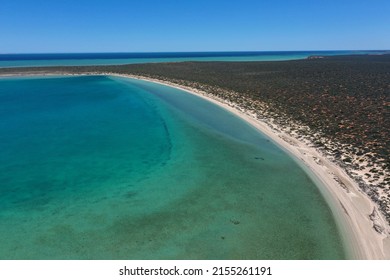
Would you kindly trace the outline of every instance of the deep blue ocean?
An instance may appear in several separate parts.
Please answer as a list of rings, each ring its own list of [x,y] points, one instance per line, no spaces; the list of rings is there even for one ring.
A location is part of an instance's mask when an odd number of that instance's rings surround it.
[[[276,61],[285,60],[304,59],[312,55],[326,56],[339,55],[374,54],[380,54],[387,51],[366,51],[361,51],[266,51],[236,52],[167,52],[145,53],[59,53],[25,54],[0,54],[0,67],[46,66],[74,66],[97,65],[108,65],[129,64],[142,63],[165,62],[198,61]]]
[[[347,257],[346,248],[331,210],[308,174],[289,156],[247,123],[222,108],[200,98],[177,89],[148,82],[108,76],[82,76],[78,77],[46,77],[0,78],[0,259],[341,259]]]

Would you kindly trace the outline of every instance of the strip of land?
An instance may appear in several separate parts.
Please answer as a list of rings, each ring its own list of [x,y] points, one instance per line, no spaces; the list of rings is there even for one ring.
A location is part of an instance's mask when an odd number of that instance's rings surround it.
[[[300,164],[314,174],[321,191],[328,201],[337,219],[352,257],[360,259],[390,259],[389,156],[389,138],[388,115],[390,103],[389,96],[390,56],[376,57],[363,56],[359,59],[337,58],[326,62],[314,60],[309,61],[259,63],[166,63],[162,64],[90,67],[65,67],[1,70],[0,74],[16,75],[75,74],[98,74],[119,75],[162,83],[183,89],[214,102],[242,118],[267,135],[289,153],[295,157]]]

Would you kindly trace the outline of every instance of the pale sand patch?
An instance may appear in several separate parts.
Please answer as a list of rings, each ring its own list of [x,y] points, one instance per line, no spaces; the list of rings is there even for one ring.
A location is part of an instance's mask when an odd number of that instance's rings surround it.
[[[191,88],[169,82],[144,77],[129,75],[122,75],[111,73],[106,74],[111,75],[132,78],[161,84],[177,88],[198,96],[216,104],[233,113],[250,124],[261,132],[269,137],[280,147],[291,155],[304,169],[309,170],[309,174],[318,185],[320,190],[330,205],[333,213],[336,217],[337,222],[342,234],[345,244],[347,244],[350,258],[357,259],[390,259],[390,227],[384,218],[379,212],[375,203],[365,194],[360,190],[356,182],[349,177],[342,168],[331,162],[318,151],[314,148],[299,140],[283,132],[275,126],[271,128],[268,124],[257,119],[255,115],[246,113],[235,104],[228,104],[223,100],[211,97],[207,93]],[[378,233],[374,228],[375,225],[383,229],[383,233]]]

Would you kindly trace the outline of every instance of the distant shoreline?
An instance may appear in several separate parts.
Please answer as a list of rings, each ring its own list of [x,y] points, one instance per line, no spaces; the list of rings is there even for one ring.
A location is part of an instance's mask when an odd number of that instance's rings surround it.
[[[128,53],[124,52],[110,53],[34,53],[30,54],[26,53],[18,54],[0,54],[0,68],[44,67],[79,66],[108,66],[144,63],[175,62],[188,62],[192,61],[205,62],[265,62],[280,61],[301,60],[315,58],[334,56],[365,55],[382,55],[390,52],[385,50],[342,50],[320,51],[313,50],[309,51],[229,51],[189,52],[148,52]]]
[[[321,184],[320,189],[330,205],[334,214],[337,218],[338,224],[341,229],[345,243],[349,245],[349,250],[352,258],[363,259],[390,259],[390,227],[377,209],[377,205],[372,201],[360,190],[358,185],[346,174],[344,170],[327,159],[316,149],[277,128],[259,120],[256,116],[236,104],[211,95],[204,91],[163,80],[159,80],[141,76],[99,72],[90,72],[81,74],[83,75],[111,75],[144,80],[178,88],[199,96],[219,105],[235,114],[249,123],[260,131],[268,136],[283,149],[293,156],[299,163],[315,175],[316,182]],[[23,73],[11,75],[16,76],[36,75],[41,76],[80,75],[71,73],[46,73]],[[375,224],[384,228],[384,232],[380,234],[374,230]]]

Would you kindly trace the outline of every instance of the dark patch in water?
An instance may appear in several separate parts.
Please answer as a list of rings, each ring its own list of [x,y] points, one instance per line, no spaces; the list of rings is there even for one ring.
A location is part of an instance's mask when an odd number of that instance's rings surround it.
[[[262,157],[255,157],[256,160],[266,160]]]
[[[125,196],[126,198],[130,199],[135,197],[138,193],[134,191],[130,191],[126,193]]]

